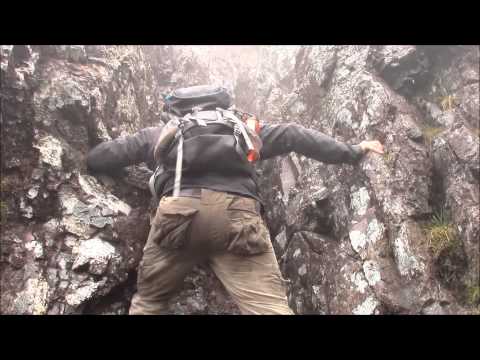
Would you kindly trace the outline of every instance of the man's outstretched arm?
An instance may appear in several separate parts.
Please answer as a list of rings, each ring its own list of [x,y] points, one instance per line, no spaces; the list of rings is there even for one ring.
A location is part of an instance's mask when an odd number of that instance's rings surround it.
[[[87,166],[90,171],[99,172],[105,172],[114,171],[130,165],[146,162],[149,167],[153,166],[153,148],[162,128],[160,127],[150,127],[142,130],[133,135],[120,138],[102,143],[93,148],[88,154],[87,159]]]
[[[286,124],[272,125],[264,125],[261,130],[260,135],[263,142],[263,146],[261,152],[261,159],[265,159],[284,154],[295,152],[318,161],[331,164],[340,163],[348,163],[352,164],[357,162],[365,152],[371,150],[379,153],[383,153],[383,146],[377,141],[364,141],[357,145],[351,145],[340,142],[327,135],[315,130],[309,129],[297,124],[291,123]]]

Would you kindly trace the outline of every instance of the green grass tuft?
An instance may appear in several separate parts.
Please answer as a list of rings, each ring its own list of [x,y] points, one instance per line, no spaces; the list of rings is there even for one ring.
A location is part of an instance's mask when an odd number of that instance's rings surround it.
[[[466,288],[467,297],[467,302],[468,304],[473,306],[478,305],[480,305],[480,286],[478,285],[471,285]]]
[[[388,152],[384,152],[383,156],[382,154],[383,159],[385,162],[387,166],[393,165],[392,164],[394,160],[394,156],[393,154]]]
[[[444,131],[444,128],[440,127],[430,126],[425,126],[422,130],[426,143],[429,147],[433,142],[433,141],[437,135]]]
[[[456,97],[453,95],[446,95],[448,96],[444,96],[439,99],[440,104],[439,104],[442,109],[443,112],[448,111],[458,106],[458,103]]]
[[[3,225],[7,218],[8,212],[8,208],[5,202],[4,201],[0,201],[0,223]]]
[[[433,215],[431,221],[426,228],[427,232],[428,246],[437,258],[442,252],[454,250],[459,244],[459,240],[454,226],[451,222],[447,212],[443,209]]]

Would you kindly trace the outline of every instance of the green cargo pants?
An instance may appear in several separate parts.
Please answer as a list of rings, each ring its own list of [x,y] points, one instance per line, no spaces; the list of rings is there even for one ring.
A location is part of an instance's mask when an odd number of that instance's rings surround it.
[[[152,220],[150,231],[138,272],[137,291],[133,298],[129,314],[159,314],[166,313],[168,302],[182,287],[184,279],[197,263],[207,263],[219,279],[238,306],[242,314],[294,314],[288,305],[285,282],[280,272],[270,239],[269,233],[261,218],[256,200],[231,194],[202,189],[200,198],[190,197],[165,197],[161,199],[155,216]]]

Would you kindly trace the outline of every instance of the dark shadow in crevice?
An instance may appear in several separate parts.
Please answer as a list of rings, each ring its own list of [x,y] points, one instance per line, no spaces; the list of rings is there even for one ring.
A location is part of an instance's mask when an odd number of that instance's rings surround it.
[[[124,315],[128,314],[129,306],[130,308],[131,299],[136,290],[137,271],[133,270],[128,273],[127,279],[123,282],[115,286],[109,293],[104,296],[90,300],[85,305],[81,314],[92,315],[100,315],[115,314]]]

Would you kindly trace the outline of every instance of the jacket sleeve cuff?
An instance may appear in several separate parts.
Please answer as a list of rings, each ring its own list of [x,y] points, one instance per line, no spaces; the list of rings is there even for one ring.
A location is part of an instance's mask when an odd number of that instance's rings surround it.
[[[360,160],[362,157],[366,152],[367,151],[364,151],[360,145],[351,145],[351,147],[355,155],[354,156],[356,161]]]

